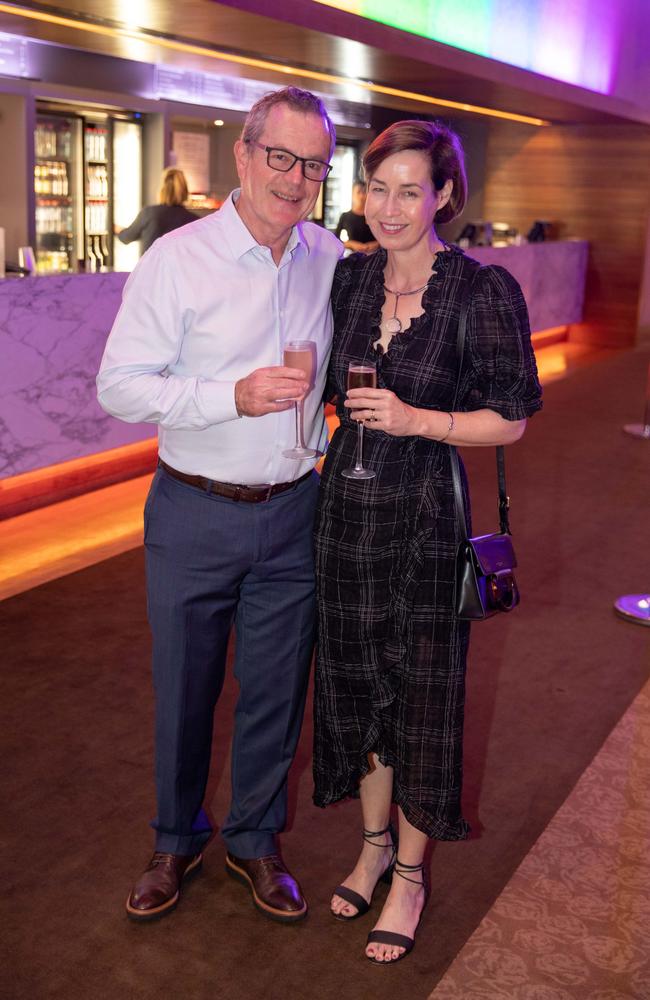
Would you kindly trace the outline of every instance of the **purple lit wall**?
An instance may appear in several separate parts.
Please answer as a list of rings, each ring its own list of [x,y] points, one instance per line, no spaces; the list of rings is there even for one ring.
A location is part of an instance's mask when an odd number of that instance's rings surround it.
[[[458,48],[605,94],[612,93],[616,80],[626,5],[618,0],[412,0],[398,5],[394,0],[313,0],[318,3],[333,7]]]

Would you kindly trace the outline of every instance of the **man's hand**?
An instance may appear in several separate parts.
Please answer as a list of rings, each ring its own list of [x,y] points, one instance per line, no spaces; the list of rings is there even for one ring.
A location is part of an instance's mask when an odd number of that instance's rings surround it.
[[[277,366],[257,369],[235,384],[235,404],[239,415],[254,417],[289,409],[307,394],[310,387],[303,372],[299,369]]]

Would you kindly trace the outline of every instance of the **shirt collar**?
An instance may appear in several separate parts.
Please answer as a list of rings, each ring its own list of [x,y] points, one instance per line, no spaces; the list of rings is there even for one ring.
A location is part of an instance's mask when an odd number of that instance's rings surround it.
[[[241,258],[252,249],[256,249],[259,245],[242,220],[237,211],[235,204],[239,197],[241,188],[237,188],[232,191],[222,205],[219,213],[222,224],[225,226],[228,243],[235,258]],[[303,223],[298,223],[291,231],[284,254],[293,254],[300,246],[307,255],[311,251],[303,230]]]

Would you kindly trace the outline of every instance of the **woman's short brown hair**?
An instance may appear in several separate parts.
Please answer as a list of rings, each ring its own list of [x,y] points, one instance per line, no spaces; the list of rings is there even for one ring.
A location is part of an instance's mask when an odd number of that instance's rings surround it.
[[[165,205],[182,205],[188,198],[188,188],[186,179],[183,171],[177,168],[171,167],[164,170],[161,179],[161,184],[159,194],[159,203]]]
[[[418,120],[406,120],[393,123],[373,140],[363,158],[364,173],[367,181],[371,180],[381,163],[391,155],[409,150],[420,150],[429,158],[433,187],[439,191],[449,179],[453,182],[450,200],[436,213],[436,221],[440,223],[450,222],[462,212],[467,199],[467,184],[464,162],[464,153],[459,137],[450,129],[440,123]]]

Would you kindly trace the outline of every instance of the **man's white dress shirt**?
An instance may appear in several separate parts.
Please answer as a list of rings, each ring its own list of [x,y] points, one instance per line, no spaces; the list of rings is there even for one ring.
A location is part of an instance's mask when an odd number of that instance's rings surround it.
[[[235,211],[238,190],[232,193],[219,211],[159,238],[138,264],[125,285],[122,304],[109,337],[97,379],[99,402],[106,411],[126,421],[159,423],[159,456],[176,470],[224,482],[246,484],[285,482],[297,479],[315,465],[314,459],[296,461],[281,454],[295,443],[295,408],[258,417],[238,417],[234,399],[234,384],[257,368],[283,364],[283,347],[290,340],[315,340],[318,369],[314,387],[305,400],[304,415],[305,444],[323,451],[327,437],[322,400],[332,340],[331,287],[334,269],[344,248],[330,232],[306,221],[293,228],[279,266],[274,263],[270,249],[258,244]]]

